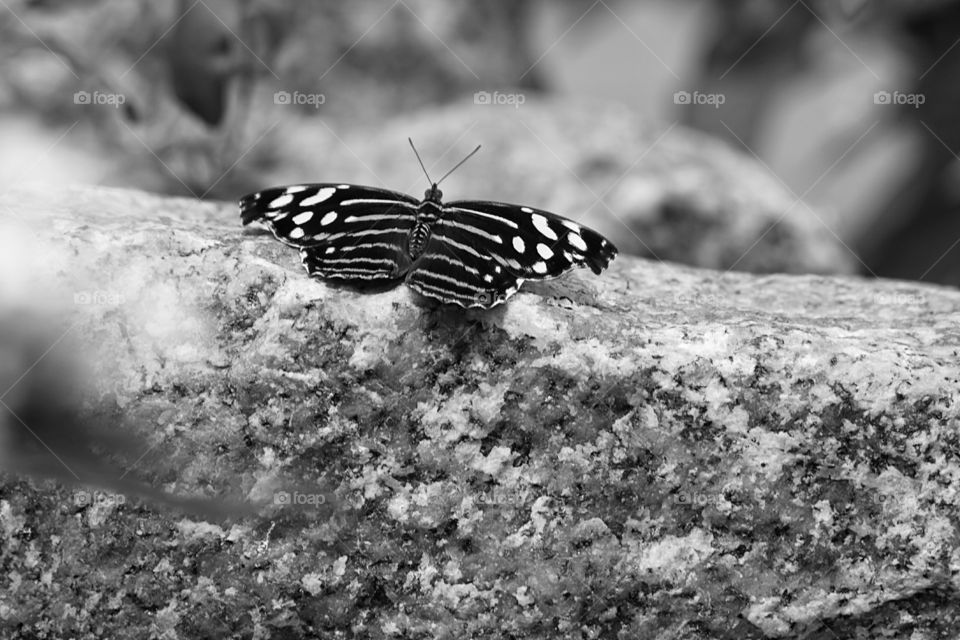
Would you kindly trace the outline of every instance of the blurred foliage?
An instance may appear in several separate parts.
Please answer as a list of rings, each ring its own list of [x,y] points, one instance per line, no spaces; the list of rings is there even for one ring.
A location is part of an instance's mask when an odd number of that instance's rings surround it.
[[[918,158],[901,158],[899,175],[893,178],[904,186],[876,211],[871,210],[861,233],[848,240],[868,273],[885,277],[916,278],[960,286],[960,251],[952,251],[960,234],[960,204],[954,184],[960,149],[960,129],[956,115],[960,107],[960,90],[955,80],[960,69],[960,49],[956,48],[960,31],[960,4],[954,0],[819,1],[806,5],[787,0],[716,0],[713,5],[717,19],[704,49],[699,84],[706,92],[723,92],[729,107],[721,116],[715,108],[692,105],[686,113],[688,123],[750,150],[756,148],[768,116],[791,84],[801,77],[812,79],[830,76],[829,57],[820,55],[815,36],[825,30],[854,56],[858,55],[845,41],[876,42],[895,54],[903,69],[891,88],[924,96],[924,103],[883,110],[877,135],[891,136],[905,131],[919,148]],[[884,188],[882,175],[874,188]],[[833,110],[846,108],[840,103]]]
[[[281,153],[271,130],[280,125],[295,126],[297,119],[317,116],[359,124],[454,98],[483,86],[541,85],[536,73],[522,75],[534,60],[526,48],[531,2],[405,0],[398,3],[318,1],[278,3],[265,0],[185,0],[157,3],[146,0],[9,0],[9,11],[0,11],[1,104],[30,111],[52,122],[83,122],[92,142],[117,158],[121,184],[166,192],[232,198]],[[274,94],[279,91],[323,96],[321,104],[276,104]],[[76,104],[76,93],[122,96],[121,105]]]

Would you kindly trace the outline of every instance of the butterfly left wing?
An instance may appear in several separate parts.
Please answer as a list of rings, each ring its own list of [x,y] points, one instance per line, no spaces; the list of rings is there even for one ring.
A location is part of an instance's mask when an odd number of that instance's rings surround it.
[[[585,266],[599,274],[617,254],[616,248],[599,233],[550,212],[503,203],[482,201],[456,201],[444,205],[442,218],[431,228],[431,237],[424,253],[407,276],[407,284],[422,294],[467,307],[489,308],[503,302],[515,293],[525,280],[541,280],[559,276],[573,268]]]
[[[319,183],[272,188],[245,196],[239,201],[243,225],[256,222],[270,230],[278,240],[300,249],[301,260],[310,275],[347,281],[394,280],[403,277],[411,265],[406,249],[408,236],[415,223],[418,200],[398,192],[357,185]]]

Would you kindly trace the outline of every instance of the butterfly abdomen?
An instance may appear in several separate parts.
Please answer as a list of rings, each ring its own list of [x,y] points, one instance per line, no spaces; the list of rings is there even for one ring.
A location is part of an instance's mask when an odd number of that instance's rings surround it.
[[[419,221],[409,235],[408,248],[409,256],[414,260],[423,254],[430,236],[430,225]]]

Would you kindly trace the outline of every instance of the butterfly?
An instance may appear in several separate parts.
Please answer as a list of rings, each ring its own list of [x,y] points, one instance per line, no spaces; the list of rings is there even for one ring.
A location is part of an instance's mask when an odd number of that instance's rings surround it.
[[[239,203],[243,225],[258,223],[270,230],[277,239],[299,249],[302,264],[311,276],[356,285],[394,285],[403,281],[416,292],[444,303],[468,307],[490,308],[500,304],[517,292],[524,280],[543,280],[559,276],[576,267],[587,267],[599,275],[617,254],[615,246],[600,234],[559,215],[538,209],[499,202],[466,200],[443,203],[439,184],[480,149],[480,145],[436,182],[432,181],[412,141],[408,139],[430,184],[421,201],[406,194],[368,186],[332,183],[299,184],[267,189],[244,196]]]

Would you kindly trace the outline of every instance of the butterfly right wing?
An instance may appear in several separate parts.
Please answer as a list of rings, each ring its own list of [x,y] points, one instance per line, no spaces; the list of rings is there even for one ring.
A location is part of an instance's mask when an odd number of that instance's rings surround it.
[[[504,302],[516,292],[525,280],[541,280],[557,277],[576,267],[587,267],[599,275],[617,254],[617,248],[599,233],[551,212],[513,204],[485,201],[455,201],[443,205],[443,217],[432,227],[429,245],[407,277],[407,284],[422,294],[465,307],[490,308]]]
[[[256,222],[267,228],[280,241],[300,249],[301,261],[311,276],[349,281],[394,280],[402,278],[411,265],[407,250],[408,237],[415,224],[418,201],[410,196],[398,192],[357,185],[324,183],[296,185],[273,188],[247,195],[240,200],[241,217],[244,225]]]
[[[506,203],[487,201],[454,201],[444,205],[444,220],[458,221],[457,228],[443,232],[449,235],[458,235],[495,238],[497,242],[491,245],[490,255],[499,263],[515,274],[529,280],[540,280],[557,277],[576,267],[587,267],[598,276],[619,253],[615,246],[599,233],[562,216],[540,209]]]

